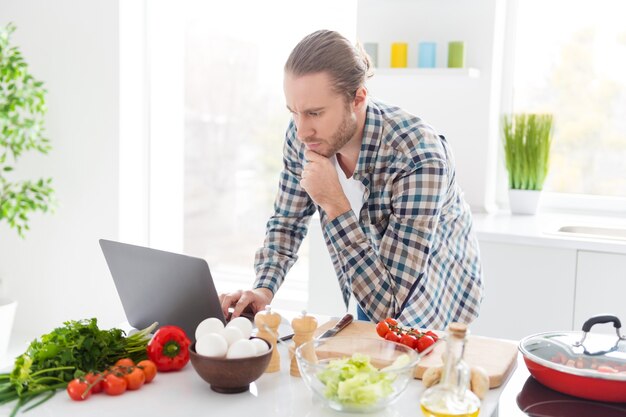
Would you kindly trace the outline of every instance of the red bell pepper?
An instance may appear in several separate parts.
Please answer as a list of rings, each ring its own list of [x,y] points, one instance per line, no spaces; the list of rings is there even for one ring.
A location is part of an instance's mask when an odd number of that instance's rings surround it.
[[[159,328],[147,346],[147,356],[156,364],[158,371],[176,371],[181,369],[186,365],[189,360],[189,347],[191,343],[184,330],[176,326],[170,325]]]

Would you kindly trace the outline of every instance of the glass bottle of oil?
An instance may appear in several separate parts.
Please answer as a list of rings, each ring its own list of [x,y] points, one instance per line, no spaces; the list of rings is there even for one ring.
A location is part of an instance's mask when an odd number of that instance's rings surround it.
[[[459,323],[451,323],[448,328],[447,349],[440,383],[426,390],[422,395],[420,403],[423,413],[428,417],[475,417],[479,414],[480,406],[480,400],[470,389],[470,368],[463,359],[467,330],[467,325]]]

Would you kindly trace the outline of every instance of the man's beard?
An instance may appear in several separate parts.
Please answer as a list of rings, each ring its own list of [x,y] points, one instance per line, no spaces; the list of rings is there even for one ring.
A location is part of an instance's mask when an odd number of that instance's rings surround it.
[[[334,155],[350,141],[354,136],[357,130],[357,122],[347,115],[346,115],[341,124],[329,142],[330,148],[328,151],[323,153],[323,156],[330,157]]]

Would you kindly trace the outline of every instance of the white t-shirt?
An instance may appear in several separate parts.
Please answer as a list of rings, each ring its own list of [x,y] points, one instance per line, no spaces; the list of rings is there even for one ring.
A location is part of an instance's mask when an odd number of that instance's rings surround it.
[[[359,181],[352,178],[354,177],[347,178],[344,172],[341,168],[337,160],[337,159],[335,154],[332,158],[333,163],[337,171],[340,183],[346,196],[350,203],[352,210],[360,221],[360,212],[364,203],[363,198],[364,200],[365,186]]]
[[[364,200],[365,186],[359,181],[354,179],[353,177],[347,178],[340,166],[335,155],[332,158],[333,163],[337,171],[339,180],[343,190],[350,203],[351,208],[360,221],[360,213],[362,206],[363,208]],[[356,313],[356,301],[353,293],[350,297],[348,309],[349,312]]]

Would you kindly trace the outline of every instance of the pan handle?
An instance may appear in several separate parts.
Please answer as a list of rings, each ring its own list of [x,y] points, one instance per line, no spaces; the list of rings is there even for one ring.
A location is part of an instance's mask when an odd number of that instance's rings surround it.
[[[611,315],[597,315],[590,318],[583,324],[582,329],[583,332],[589,332],[594,324],[600,324],[612,322],[614,328],[619,331],[621,327],[621,323],[618,317]]]
[[[612,315],[598,315],[590,318],[584,323],[582,327],[583,335],[580,341],[574,343],[573,346],[578,347],[584,346],[583,345],[588,333],[595,324],[600,324],[612,322],[617,334],[618,339],[615,346],[609,351],[598,352],[595,354],[602,354],[613,350],[617,348],[617,344],[621,341],[626,340],[626,336],[622,336],[620,332],[621,324],[620,320],[616,316]],[[585,348],[585,353],[588,353],[586,349]]]

